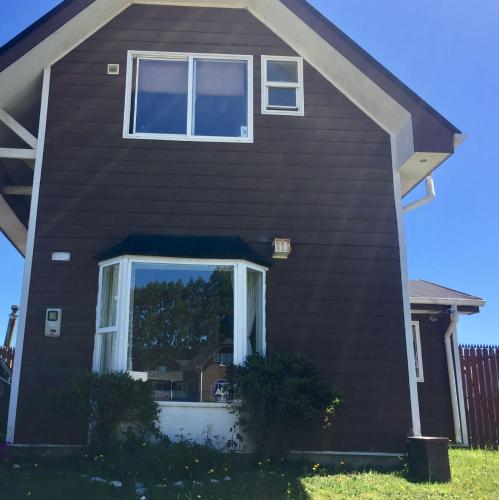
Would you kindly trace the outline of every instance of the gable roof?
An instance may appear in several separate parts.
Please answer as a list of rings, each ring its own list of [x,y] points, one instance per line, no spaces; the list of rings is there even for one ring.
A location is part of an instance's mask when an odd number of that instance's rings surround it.
[[[429,157],[423,166],[419,165],[418,173],[411,181],[403,182],[403,193],[407,192],[454,151],[455,137],[460,131],[431,107],[334,25],[304,0],[103,0],[64,0],[64,1],[0,49],[0,93],[0,105],[19,91],[17,85],[3,80],[7,72],[24,59],[25,64],[31,63],[29,70],[33,73],[54,62],[133,3],[149,3],[171,5],[200,6],[246,9],[279,36],[310,63],[393,137],[398,134],[407,134],[398,162],[400,168],[414,152],[425,152]],[[54,47],[50,46],[49,40],[61,35]],[[29,72],[24,69],[19,76],[29,78]],[[38,59],[26,57],[36,50]],[[44,65],[37,68],[37,63]]]
[[[449,305],[458,304],[456,305],[481,307],[485,305],[485,301],[481,298],[455,290],[424,280],[409,280],[409,289],[410,299],[412,304],[426,304]]]
[[[279,0],[315,31],[334,46],[339,49],[341,53],[360,68],[364,68],[372,79],[377,82],[380,86],[390,90],[401,104],[410,105],[410,100],[419,105],[443,123],[447,128],[455,133],[460,134],[460,130],[434,109],[366,51],[356,43],[321,13],[305,0]],[[34,46],[96,0],[63,0],[63,1],[0,48],[0,71],[23,55]]]
[[[58,61],[133,4],[173,5],[178,6],[245,9],[279,37],[386,132],[391,136],[393,167],[400,173],[400,189],[397,180],[395,188],[396,197],[404,196],[452,155],[464,137],[459,130],[426,103],[304,0],[65,0],[0,49],[0,109],[4,108],[28,128],[35,130],[39,112],[40,92],[43,71]],[[0,228],[22,253],[26,237],[25,222],[17,211],[0,195]],[[0,128],[0,142],[4,139],[4,131]]]

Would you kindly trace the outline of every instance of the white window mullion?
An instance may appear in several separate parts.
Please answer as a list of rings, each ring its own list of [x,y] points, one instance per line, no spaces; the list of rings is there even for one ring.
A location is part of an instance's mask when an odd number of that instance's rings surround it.
[[[195,119],[194,115],[195,111],[195,104],[194,83],[195,79],[194,62],[194,58],[189,56],[188,82],[188,97],[187,101],[188,105],[187,110],[187,137],[191,137],[194,135]]]
[[[247,284],[246,272],[246,265],[239,263],[234,267],[234,364],[242,364],[246,358],[247,352],[247,337],[246,333],[247,323],[247,307],[246,300],[247,292],[246,288]]]
[[[126,335],[127,331],[126,326],[127,322],[126,311],[126,303],[128,283],[127,277],[128,269],[128,262],[126,258],[120,264],[120,281],[118,299],[118,317],[115,344],[116,342],[115,351],[114,369],[117,371],[126,371],[126,361],[128,340]]]

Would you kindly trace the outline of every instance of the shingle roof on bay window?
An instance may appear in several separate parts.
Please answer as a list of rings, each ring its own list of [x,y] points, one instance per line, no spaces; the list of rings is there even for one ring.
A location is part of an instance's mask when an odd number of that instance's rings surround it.
[[[272,264],[254,251],[250,245],[239,237],[221,236],[195,236],[171,235],[132,234],[112,248],[96,257],[99,262],[126,255],[160,257],[188,258],[197,259],[224,259],[243,260],[268,267]]]

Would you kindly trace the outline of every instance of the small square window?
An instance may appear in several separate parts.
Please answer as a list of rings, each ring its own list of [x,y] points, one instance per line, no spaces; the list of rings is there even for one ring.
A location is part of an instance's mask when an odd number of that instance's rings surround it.
[[[291,57],[280,57],[262,56],[262,114],[291,115],[304,116],[304,111],[303,62],[301,58]]]

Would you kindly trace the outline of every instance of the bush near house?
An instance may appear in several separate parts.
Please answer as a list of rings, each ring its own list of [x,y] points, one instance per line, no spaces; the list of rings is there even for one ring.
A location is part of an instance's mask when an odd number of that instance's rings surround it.
[[[249,435],[252,446],[261,453],[273,454],[292,449],[297,429],[308,429],[312,431],[331,426],[334,413],[342,401],[338,392],[323,381],[310,360],[300,354],[272,353],[264,357],[259,354],[250,355],[243,365],[231,366],[228,371],[228,378],[234,390],[232,407],[238,417],[238,423],[242,430]]]
[[[151,437],[159,437],[159,432],[157,426],[159,411],[158,406],[154,400],[154,390],[150,383],[132,379],[128,373],[120,373],[100,374],[86,371],[78,374],[64,390],[54,394],[56,404],[60,412],[67,416],[90,423],[89,443],[90,448],[101,451],[108,451],[119,447],[121,442],[128,441],[133,445],[137,440],[141,442]]]

